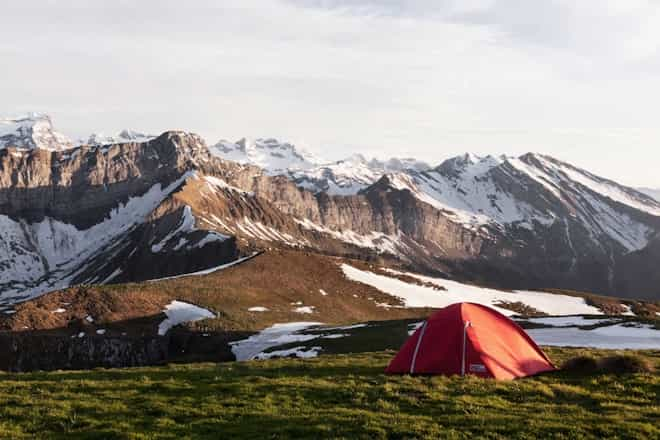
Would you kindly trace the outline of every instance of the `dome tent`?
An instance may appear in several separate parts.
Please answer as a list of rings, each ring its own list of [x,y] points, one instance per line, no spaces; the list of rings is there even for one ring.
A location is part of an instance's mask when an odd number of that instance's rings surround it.
[[[466,374],[505,380],[528,376],[555,369],[550,360],[525,331],[510,319],[493,309],[482,305],[471,303],[456,303],[440,310],[431,315],[404,344],[385,371],[390,374],[462,375]]]

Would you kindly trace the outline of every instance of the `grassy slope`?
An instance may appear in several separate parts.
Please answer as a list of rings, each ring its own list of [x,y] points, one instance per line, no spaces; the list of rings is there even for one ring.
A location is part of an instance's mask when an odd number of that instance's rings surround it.
[[[70,329],[72,323],[84,322],[86,316],[94,316],[94,326],[112,329],[111,323],[128,323],[140,318],[151,317],[152,332],[163,318],[161,311],[173,299],[187,301],[217,312],[219,318],[206,320],[191,326],[208,331],[258,331],[275,323],[295,321],[321,321],[327,323],[344,323],[426,316],[431,309],[378,308],[377,303],[397,304],[399,300],[372,287],[349,280],[344,275],[338,263],[346,260],[310,253],[272,250],[243,263],[205,276],[190,276],[154,282],[75,287],[47,294],[16,306],[16,314],[0,316],[0,329],[18,331],[25,329],[63,329],[67,335],[78,331]],[[314,306],[314,313],[308,314],[294,312],[298,305]],[[264,306],[270,310],[265,313],[249,312],[249,307]],[[351,264],[364,269],[370,267],[367,263],[355,260]],[[51,312],[61,307],[67,310],[63,313]],[[326,297],[320,293],[320,288],[327,292]]]
[[[378,352],[355,355],[336,355],[307,360],[286,359],[246,363],[178,365],[154,368],[6,375],[0,383],[0,436],[6,438],[155,438],[311,438],[332,437],[355,438],[604,438],[655,438],[660,437],[658,395],[660,391],[660,376],[648,374],[617,376],[609,375],[578,377],[560,373],[510,382],[466,378],[387,376],[381,373],[394,352]],[[548,349],[549,354],[557,363],[584,350]],[[660,367],[660,351],[643,353]],[[591,350],[596,356],[605,353]]]

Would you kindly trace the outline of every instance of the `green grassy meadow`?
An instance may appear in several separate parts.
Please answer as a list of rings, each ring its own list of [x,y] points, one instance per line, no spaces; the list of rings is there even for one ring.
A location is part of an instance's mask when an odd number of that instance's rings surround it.
[[[507,438],[660,438],[660,376],[656,373],[617,375],[574,375],[563,372],[508,382],[500,382],[475,378],[387,376],[382,371],[394,353],[386,351],[353,355],[329,355],[307,360],[291,359],[214,364],[187,364],[127,369],[11,374],[0,375],[0,438],[104,438],[108,439],[195,438]],[[610,355],[612,350],[550,349],[546,350],[556,363],[579,354]],[[649,360],[660,367],[660,351],[636,352]]]

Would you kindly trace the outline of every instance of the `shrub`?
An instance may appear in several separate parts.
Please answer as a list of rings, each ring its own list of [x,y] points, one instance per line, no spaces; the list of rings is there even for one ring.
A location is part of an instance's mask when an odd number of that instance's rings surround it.
[[[505,301],[499,301],[493,304],[498,307],[510,310],[521,316],[528,317],[534,317],[547,316],[547,314],[538,310],[519,301],[515,302]]]
[[[633,355],[621,355],[611,356],[599,359],[587,355],[572,358],[568,360],[562,365],[561,369],[570,373],[587,374],[593,374],[597,373],[604,374],[617,374],[636,373],[653,372],[654,369],[651,363],[644,357]]]
[[[585,355],[584,356],[580,356],[569,359],[563,364],[561,368],[562,370],[574,373],[590,374],[594,373],[598,371],[599,365],[597,359],[591,356]]]
[[[616,374],[635,373],[652,372],[654,368],[648,360],[640,356],[634,355],[619,355],[617,356],[612,356],[603,358],[598,361],[598,370],[604,373]]]

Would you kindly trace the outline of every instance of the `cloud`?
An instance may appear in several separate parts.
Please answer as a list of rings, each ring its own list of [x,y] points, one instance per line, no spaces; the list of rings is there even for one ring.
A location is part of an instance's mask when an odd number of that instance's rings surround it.
[[[113,132],[128,127],[154,132],[172,128],[193,129],[211,140],[247,136],[277,136],[304,143],[308,148],[335,158],[357,150],[382,156],[412,154],[431,162],[468,150],[479,153],[521,153],[531,150],[552,154],[625,182],[660,186],[652,163],[660,163],[660,155],[653,146],[660,138],[656,120],[660,100],[658,48],[660,26],[657,3],[636,0],[618,1],[393,0],[285,0],[197,1],[184,4],[178,1],[23,1],[0,5],[4,25],[0,30],[0,57],[3,61],[3,80],[0,84],[4,112],[37,110],[50,112],[65,131],[83,136],[92,131]]]
[[[337,10],[356,15],[383,15],[393,17],[408,17],[469,25],[487,26],[496,29],[509,38],[509,44],[531,44],[560,48],[585,55],[605,54],[610,58],[617,56],[635,59],[655,57],[660,46],[660,4],[653,0],[554,0],[540,1],[518,0],[303,0],[289,0],[294,4],[310,8]]]

